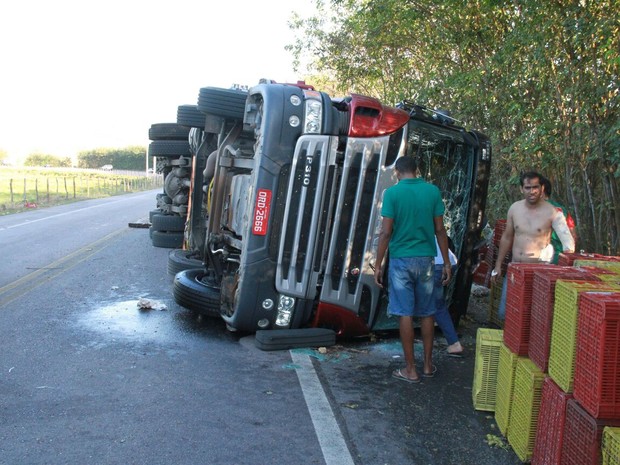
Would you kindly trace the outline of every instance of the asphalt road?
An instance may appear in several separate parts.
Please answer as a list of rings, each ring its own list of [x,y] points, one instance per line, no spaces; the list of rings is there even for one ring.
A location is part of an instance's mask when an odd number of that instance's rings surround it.
[[[166,273],[169,250],[151,246],[147,229],[127,227],[130,222],[147,221],[157,190],[0,217],[0,464],[253,464],[397,465],[402,464],[492,465],[521,463],[512,451],[488,445],[487,435],[499,436],[492,414],[474,411],[471,400],[476,321],[465,320],[462,339],[470,354],[460,361],[443,356],[444,340],[437,336],[437,376],[415,386],[390,378],[390,372],[402,364],[400,344],[394,334],[380,334],[370,339],[342,342],[323,353],[309,349],[263,353],[254,346],[252,335],[229,333],[220,319],[201,318],[175,304],[171,291],[172,277]],[[149,310],[139,309],[140,298],[160,308]]]

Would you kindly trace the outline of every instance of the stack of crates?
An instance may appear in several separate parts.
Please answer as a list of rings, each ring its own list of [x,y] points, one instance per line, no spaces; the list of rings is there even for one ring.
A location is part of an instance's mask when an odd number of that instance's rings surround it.
[[[506,316],[504,328],[504,342],[510,350],[520,356],[528,356],[528,351],[530,328],[530,320],[532,300],[533,282],[534,272],[556,268],[550,264],[536,263],[511,263],[508,267],[506,277],[507,281]]]
[[[603,430],[607,426],[620,426],[620,420],[597,420],[586,412],[581,406],[576,399],[572,398],[567,402],[566,413],[566,418],[562,446],[561,457],[560,461],[561,465],[599,465],[601,462],[601,446]]]
[[[574,395],[564,392],[550,377],[546,377],[543,383],[541,396],[535,445],[531,461],[532,465],[559,465],[560,461],[565,420],[566,407],[568,400],[572,399]]]
[[[549,375],[565,393],[574,395],[566,404],[564,428],[561,444],[561,458],[559,463],[563,465],[597,465],[601,463],[601,442],[603,430],[606,426],[620,426],[620,287],[608,282],[576,282],[557,280],[556,285],[555,301],[549,361]]]
[[[522,462],[527,462],[531,459],[535,443],[542,387],[546,375],[528,358],[520,357],[516,364],[514,379],[513,397],[507,437],[515,452]]]
[[[609,465],[620,465],[618,434],[613,427],[620,426],[620,279],[614,277],[620,258],[612,264],[597,265],[582,260],[592,255],[565,254],[562,266],[516,263],[508,265],[506,317],[503,328],[503,343],[494,346],[498,356],[495,397],[495,419],[500,431],[508,440],[520,460],[537,465],[599,464],[602,454]],[[492,378],[489,348],[480,334],[480,352],[477,356],[474,386],[474,405],[490,407],[489,394],[492,390],[488,384]],[[606,451],[602,453],[601,444],[604,427],[609,427],[605,443]],[[501,294],[501,286],[497,286],[497,300]],[[494,297],[492,287],[491,294],[492,308]]]
[[[603,431],[601,453],[602,451],[602,465],[620,465],[620,428],[617,428],[606,426]]]
[[[615,289],[611,284],[591,282],[574,282],[559,280],[556,283],[554,309],[550,350],[548,368],[549,374],[560,387],[566,392],[572,392],[575,366],[576,342],[579,293],[586,291],[594,290],[605,291],[611,291]]]
[[[537,271],[534,273],[533,284],[528,356],[543,372],[547,372],[551,337],[552,320],[555,300],[555,286],[558,279],[577,281],[600,281],[595,275],[579,268],[558,266],[550,268],[552,272]]]
[[[499,358],[497,380],[495,419],[501,433],[505,436],[507,436],[511,411],[513,394],[515,369],[519,357],[513,353],[502,343],[499,350]]]
[[[472,394],[474,408],[478,410],[495,412],[496,402],[496,395],[500,348],[503,340],[503,331],[497,329],[479,328],[477,332],[476,341],[476,347],[474,375]]]
[[[597,293],[593,292],[587,292],[581,295],[577,333],[577,351],[575,363],[574,395],[586,411],[596,418],[620,419],[620,292]]]

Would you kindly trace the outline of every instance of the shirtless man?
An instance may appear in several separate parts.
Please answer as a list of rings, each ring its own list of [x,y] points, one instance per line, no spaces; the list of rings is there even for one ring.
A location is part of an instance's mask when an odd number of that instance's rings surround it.
[[[494,284],[501,275],[501,266],[508,252],[512,250],[512,261],[530,263],[548,263],[552,260],[554,251],[551,241],[552,230],[556,232],[562,243],[564,252],[574,252],[575,243],[562,212],[557,209],[544,199],[544,193],[541,182],[543,178],[538,172],[525,172],[520,179],[520,189],[525,199],[513,203],[509,209],[507,216],[506,229],[502,235],[499,247],[497,259],[490,278]],[[504,280],[498,317],[503,320],[505,316],[506,284]]]

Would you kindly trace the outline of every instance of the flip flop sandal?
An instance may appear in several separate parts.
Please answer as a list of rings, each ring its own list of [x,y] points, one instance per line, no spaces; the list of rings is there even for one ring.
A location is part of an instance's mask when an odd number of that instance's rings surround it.
[[[430,378],[434,377],[437,372],[437,368],[434,364],[432,367],[432,372],[430,373],[422,373],[422,376],[426,378]]]
[[[392,372],[392,377],[412,384],[416,384],[421,382],[421,378],[419,377],[416,379],[410,378],[403,374],[401,370],[402,369],[399,369]]]
[[[449,357],[458,358],[463,358],[464,356],[464,351],[459,351],[461,352],[447,352],[447,354]]]

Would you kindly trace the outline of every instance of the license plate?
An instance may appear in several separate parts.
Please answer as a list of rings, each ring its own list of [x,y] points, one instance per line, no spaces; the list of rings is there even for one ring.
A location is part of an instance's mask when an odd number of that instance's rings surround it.
[[[268,221],[271,203],[272,194],[271,190],[263,189],[258,189],[256,199],[253,221],[253,226],[252,230],[255,235],[261,235],[263,236],[267,234]]]

